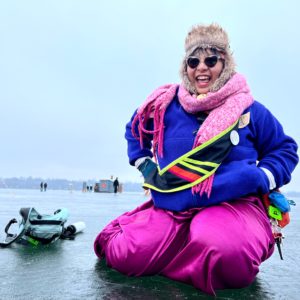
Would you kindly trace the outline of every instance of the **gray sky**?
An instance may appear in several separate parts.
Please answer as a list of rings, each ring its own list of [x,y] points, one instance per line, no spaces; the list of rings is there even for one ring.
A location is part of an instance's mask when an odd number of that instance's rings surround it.
[[[264,0],[241,1],[237,0],[212,1],[166,0],[81,1],[77,0],[39,1],[0,1],[0,126],[1,136],[0,159],[0,177],[23,176],[76,179],[106,178],[113,174],[122,180],[141,181],[139,173],[128,164],[124,128],[133,112],[153,89],[166,83],[179,82],[178,72],[183,53],[183,43],[186,34],[193,24],[217,22],[227,30],[239,71],[246,76],[254,97],[268,107],[284,126],[286,132],[300,142],[299,115],[299,98],[298,91],[300,62],[299,58],[300,40],[299,34],[300,22],[298,1]],[[298,167],[287,190],[299,190],[300,172]]]

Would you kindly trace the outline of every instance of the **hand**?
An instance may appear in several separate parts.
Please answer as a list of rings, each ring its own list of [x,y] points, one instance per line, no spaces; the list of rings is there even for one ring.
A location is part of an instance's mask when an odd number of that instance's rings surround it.
[[[155,163],[150,159],[146,159],[138,168],[138,169],[142,174],[144,178],[147,178],[153,171],[157,169],[157,164]]]

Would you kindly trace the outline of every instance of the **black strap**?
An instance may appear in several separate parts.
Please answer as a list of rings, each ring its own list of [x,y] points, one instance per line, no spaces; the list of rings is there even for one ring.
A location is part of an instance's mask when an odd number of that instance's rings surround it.
[[[23,228],[20,232],[20,228],[18,234],[12,234],[8,232],[9,229],[12,224],[17,223],[17,220],[14,218],[9,221],[5,228],[6,237],[4,241],[2,242],[0,242],[0,247],[6,247],[20,239],[24,233],[24,229]]]
[[[65,222],[64,221],[56,220],[29,220],[32,225],[61,225]]]
[[[7,235],[7,236],[11,237],[15,235],[8,233],[8,231],[11,225],[18,222],[17,221],[14,217],[13,219],[10,220],[6,226],[4,230]]]

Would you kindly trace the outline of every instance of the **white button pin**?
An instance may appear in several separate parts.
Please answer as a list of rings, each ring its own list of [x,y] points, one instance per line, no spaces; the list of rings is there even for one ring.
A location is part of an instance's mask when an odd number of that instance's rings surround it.
[[[239,141],[239,135],[237,131],[236,130],[232,130],[230,134],[230,140],[233,145],[238,145]]]

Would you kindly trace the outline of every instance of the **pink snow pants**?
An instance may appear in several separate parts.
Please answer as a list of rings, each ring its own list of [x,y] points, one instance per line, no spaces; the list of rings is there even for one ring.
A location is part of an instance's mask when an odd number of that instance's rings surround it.
[[[151,200],[132,211],[122,215],[107,225],[97,237],[94,243],[94,250],[99,258],[105,257],[108,266],[130,276],[136,276],[160,274],[169,278],[193,285],[204,292],[215,295],[215,289],[234,288],[240,288],[248,286],[254,279],[259,270],[259,265],[273,253],[274,247],[274,242],[269,221],[259,198],[251,196],[234,201],[204,208],[191,209],[185,212],[173,212],[154,207]]]

